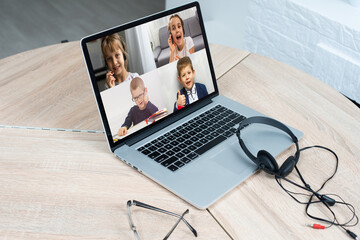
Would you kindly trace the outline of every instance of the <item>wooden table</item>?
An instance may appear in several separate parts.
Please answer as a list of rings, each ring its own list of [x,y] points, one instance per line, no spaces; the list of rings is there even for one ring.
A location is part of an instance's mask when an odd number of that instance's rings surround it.
[[[338,226],[326,230],[314,230],[304,225],[313,221],[306,217],[304,211],[305,207],[296,203],[277,185],[273,178],[262,172],[257,173],[219,200],[206,211],[198,210],[118,160],[110,152],[107,146],[101,123],[87,75],[78,42],[72,42],[42,48],[26,52],[0,60],[0,238],[8,239],[134,239],[128,223],[126,205],[127,200],[135,199],[162,208],[179,213],[188,208],[191,212],[185,217],[198,231],[200,239],[346,239],[344,232]],[[325,192],[339,194],[359,211],[360,201],[359,161],[360,151],[360,111],[343,96],[313,77],[279,62],[254,54],[217,45],[210,45],[219,87],[221,93],[246,105],[297,128],[306,134],[300,142],[301,147],[317,144],[332,148],[338,154],[340,161],[338,173],[326,187]],[[177,219],[134,207],[134,220],[142,239],[162,239]],[[308,181],[316,188],[334,167],[334,157],[323,151],[303,152],[298,165]],[[170,239],[195,239],[185,225],[180,223]],[[277,158],[281,164],[295,149],[291,148]],[[360,227],[356,226],[352,231],[360,235]],[[290,174],[291,179],[298,180],[295,174]],[[341,207],[333,206],[337,211]]]

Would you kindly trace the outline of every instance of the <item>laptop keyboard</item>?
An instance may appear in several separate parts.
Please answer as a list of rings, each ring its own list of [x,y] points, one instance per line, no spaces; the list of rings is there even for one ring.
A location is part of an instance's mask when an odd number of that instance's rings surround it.
[[[193,161],[202,154],[225,140],[235,134],[236,129],[234,126],[246,118],[243,116],[221,105],[218,105],[190,120],[150,142],[145,144],[137,149],[139,151],[170,170],[175,171],[183,167],[190,162]]]

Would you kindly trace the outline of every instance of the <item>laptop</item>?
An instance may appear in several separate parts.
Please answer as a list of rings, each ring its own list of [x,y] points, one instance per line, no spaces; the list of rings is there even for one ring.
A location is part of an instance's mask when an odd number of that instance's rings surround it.
[[[123,25],[114,27],[86,37],[81,40],[81,46],[93,90],[103,124],[109,147],[116,157],[135,170],[151,179],[199,209],[205,209],[257,171],[257,167],[244,153],[239,145],[235,132],[239,123],[247,117],[264,115],[224,96],[220,97],[199,4],[195,2],[149,16]],[[267,149],[274,157],[292,145],[292,139],[279,130],[267,126],[255,125],[242,129],[242,136],[250,150],[255,153],[261,149]],[[298,138],[302,137],[302,132],[290,127]]]

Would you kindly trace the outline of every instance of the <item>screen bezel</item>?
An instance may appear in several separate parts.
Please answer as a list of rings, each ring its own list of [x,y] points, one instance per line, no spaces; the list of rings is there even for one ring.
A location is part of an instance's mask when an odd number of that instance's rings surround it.
[[[122,25],[111,28],[89,36],[85,37],[81,40],[81,45],[86,65],[98,107],[102,120],[107,140],[112,152],[121,145],[126,144],[131,145],[154,132],[154,130],[164,127],[167,124],[164,122],[174,123],[172,122],[182,116],[185,116],[193,110],[191,109],[196,109],[201,106],[210,99],[218,95],[219,93],[209,48],[202,16],[199,4],[198,2],[194,2],[168,10],[163,11]],[[103,102],[97,82],[87,46],[87,43],[109,35],[123,31],[155,20],[170,15],[180,12],[193,7],[196,7],[196,9],[201,29],[210,71],[214,88],[214,92],[210,93],[205,97],[187,106],[179,111],[177,111],[162,119],[144,128],[139,130],[124,138],[114,142],[105,110]]]

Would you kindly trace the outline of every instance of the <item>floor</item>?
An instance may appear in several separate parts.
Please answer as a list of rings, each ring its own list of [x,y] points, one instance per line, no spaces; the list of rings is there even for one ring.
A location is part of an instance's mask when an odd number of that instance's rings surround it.
[[[0,0],[0,59],[28,50],[45,46],[59,43],[64,40],[73,41],[78,40],[87,35],[146,16],[161,11],[165,9],[165,0],[154,0],[150,1],[144,0],[61,0]]]

